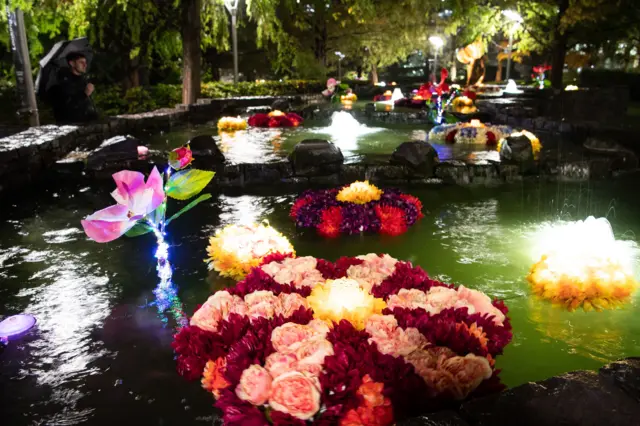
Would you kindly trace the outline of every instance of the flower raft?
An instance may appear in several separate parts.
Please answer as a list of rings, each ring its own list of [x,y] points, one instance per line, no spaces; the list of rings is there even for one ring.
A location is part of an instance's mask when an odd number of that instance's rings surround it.
[[[468,123],[445,124],[436,126],[430,130],[428,141],[433,142],[440,142],[466,144],[484,144],[490,146],[496,146],[501,139],[506,137],[511,134],[512,129],[507,126],[484,124],[477,120],[472,120]]]
[[[209,239],[209,244],[207,248],[208,258],[204,261],[209,264],[209,270],[215,270],[224,276],[239,280],[243,278],[252,268],[261,264],[264,257],[274,253],[280,253],[290,255],[295,255],[293,247],[286,237],[270,226],[265,224],[252,224],[248,225],[229,225],[217,231],[214,236]]]
[[[258,267],[232,289],[215,293],[195,312],[188,325],[176,335],[173,346],[177,353],[178,372],[189,380],[201,380],[202,387],[216,397],[215,405],[223,411],[224,425],[390,425],[404,418],[442,407],[448,402],[500,390],[501,386],[493,362],[511,340],[511,328],[503,302],[493,302],[485,294],[461,286],[457,288],[430,279],[422,269],[386,255],[369,254],[355,258],[342,258],[334,263],[311,257],[287,258],[276,255]]]
[[[303,118],[297,114],[293,113],[285,113],[278,110],[275,110],[267,114],[257,113],[248,118],[248,124],[253,127],[267,128],[288,127],[296,127],[303,122]]]
[[[387,190],[383,191],[366,182],[356,182],[342,188],[316,191],[306,191],[295,202],[289,214],[300,228],[315,228],[320,235],[327,237],[336,237],[342,233],[349,234],[364,232],[373,232],[395,236],[403,233],[419,219],[423,218],[421,202],[417,198],[410,195],[404,194],[397,190]]]

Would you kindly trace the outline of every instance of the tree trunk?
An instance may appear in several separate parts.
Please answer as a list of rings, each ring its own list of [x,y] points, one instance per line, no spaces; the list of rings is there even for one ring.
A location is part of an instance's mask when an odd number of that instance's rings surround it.
[[[559,10],[554,31],[554,40],[552,52],[551,71],[551,84],[554,89],[563,89],[563,71],[567,48],[568,36],[567,32],[560,29],[560,23],[567,10],[569,7],[569,0],[559,0],[558,2]]]
[[[496,82],[501,82],[502,80],[502,62],[499,58],[498,60],[498,63],[496,75],[496,79],[495,77]]]
[[[200,48],[201,28],[201,0],[182,0],[182,34],[183,56],[183,81],[182,100],[183,104],[195,104],[200,94],[201,86],[201,80],[200,76],[201,66],[201,52]]]
[[[371,81],[373,85],[374,85],[378,84],[379,80],[378,75],[377,65],[374,61],[371,65]]]
[[[358,66],[357,67],[357,78],[360,79],[362,78],[363,71],[363,67],[360,65]]]

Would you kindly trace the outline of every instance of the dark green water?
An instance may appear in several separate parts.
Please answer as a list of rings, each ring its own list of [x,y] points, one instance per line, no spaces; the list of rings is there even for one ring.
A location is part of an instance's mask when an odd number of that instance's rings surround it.
[[[86,240],[79,223],[82,217],[109,204],[109,185],[53,191],[3,204],[0,228],[0,316],[29,312],[38,317],[38,328],[22,339],[11,343],[0,355],[3,402],[0,412],[3,425],[55,424],[157,424],[161,425],[211,423],[212,399],[195,383],[187,383],[177,375],[170,345],[178,316],[172,311],[159,311],[153,291],[157,283],[151,235],[102,245]],[[514,341],[497,361],[505,383],[512,386],[577,369],[595,369],[613,359],[640,354],[640,308],[636,299],[624,310],[599,313],[563,313],[531,298],[524,278],[532,262],[528,234],[545,221],[559,218],[584,219],[587,215],[608,216],[617,235],[640,235],[640,199],[636,196],[639,180],[586,185],[532,183],[491,189],[446,187],[415,191],[429,213],[405,235],[393,238],[372,235],[323,240],[310,232],[299,234],[287,216],[294,195],[221,195],[196,208],[171,225],[169,236],[177,297],[173,306],[189,313],[213,291],[230,283],[208,273],[203,261],[208,238],[219,226],[240,221],[267,220],[290,238],[299,254],[334,259],[340,256],[382,251],[424,267],[431,275],[507,299],[514,328]]]

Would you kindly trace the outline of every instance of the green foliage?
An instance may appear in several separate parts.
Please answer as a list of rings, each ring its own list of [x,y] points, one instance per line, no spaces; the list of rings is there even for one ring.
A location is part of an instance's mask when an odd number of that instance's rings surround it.
[[[197,169],[189,169],[177,172],[172,175],[171,176],[166,184],[165,189],[166,195],[172,198],[180,200],[186,200],[196,195],[202,191],[207,184],[211,181],[215,174],[215,172],[199,170]]]

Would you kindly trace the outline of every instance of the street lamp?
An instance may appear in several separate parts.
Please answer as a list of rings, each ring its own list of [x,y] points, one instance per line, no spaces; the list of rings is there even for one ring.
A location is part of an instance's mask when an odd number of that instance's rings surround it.
[[[513,23],[513,25],[509,31],[508,58],[507,56],[508,63],[507,61],[506,80],[508,81],[510,77],[511,62],[512,50],[513,39],[513,35],[515,31],[521,22],[523,22],[523,18],[521,16],[518,12],[511,10],[503,10],[502,15],[509,21]]]
[[[428,40],[434,48],[435,49],[434,58],[434,72],[433,74],[435,78],[437,71],[438,53],[439,49],[443,47],[444,43],[444,40],[439,36],[431,36]]]
[[[343,60],[346,55],[345,55],[339,51],[336,51],[335,54],[339,58],[338,67],[338,80],[342,79],[341,78],[341,64],[342,58]]]
[[[232,34],[233,52],[234,74],[234,83],[238,83],[238,56],[237,33],[237,13],[239,0],[224,0],[224,3],[231,16],[232,22]]]

